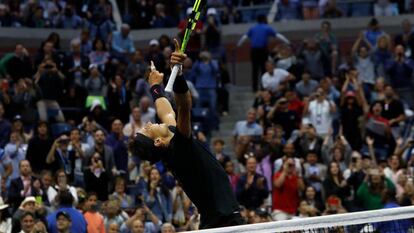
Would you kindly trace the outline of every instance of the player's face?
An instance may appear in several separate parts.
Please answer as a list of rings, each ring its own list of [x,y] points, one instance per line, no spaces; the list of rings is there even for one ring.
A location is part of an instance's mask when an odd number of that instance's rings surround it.
[[[168,136],[168,126],[165,124],[154,124],[150,122],[148,122],[143,128],[140,132],[141,133],[146,136],[154,140],[155,139],[159,137],[164,137]]]

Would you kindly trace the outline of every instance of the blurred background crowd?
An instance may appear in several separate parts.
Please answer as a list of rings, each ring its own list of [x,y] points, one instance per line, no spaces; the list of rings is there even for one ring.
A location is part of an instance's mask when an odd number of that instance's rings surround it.
[[[414,34],[410,19],[403,20],[398,34],[389,35],[375,17],[367,21],[365,30],[353,33],[351,46],[345,50],[341,47],[329,21],[322,21],[319,33],[300,41],[291,41],[266,21],[367,16],[390,16],[412,12],[412,1],[334,1],[330,0],[310,1],[281,0],[277,1],[212,1],[208,5],[190,40],[183,70],[194,100],[193,119],[194,136],[210,148],[225,170],[240,205],[242,215],[248,223],[254,223],[410,205],[414,202],[413,110]],[[167,77],[170,71],[169,58],[173,50],[172,37],[163,35],[148,41],[144,47],[138,49],[130,32],[135,29],[176,27],[178,39],[183,36],[191,1],[118,1],[116,5],[119,10],[123,24],[118,24],[113,20],[114,8],[113,1],[14,0],[0,2],[0,27],[79,29],[79,34],[74,35],[69,46],[61,44],[61,34],[54,32],[46,36],[36,50],[26,48],[25,44],[17,42],[14,49],[2,54],[0,61],[0,232],[130,232],[163,233],[198,229],[199,217],[196,209],[169,171],[160,163],[152,165],[129,152],[128,144],[138,130],[148,123],[157,121],[146,79],[150,60]],[[252,68],[251,82],[254,98],[244,120],[232,123],[234,130],[231,144],[222,138],[220,120],[233,114],[229,105],[232,84],[228,68],[229,58],[221,38],[223,24],[254,22],[237,45],[242,46],[249,39]],[[265,16],[274,6],[278,10]],[[274,37],[277,43],[269,43]]]

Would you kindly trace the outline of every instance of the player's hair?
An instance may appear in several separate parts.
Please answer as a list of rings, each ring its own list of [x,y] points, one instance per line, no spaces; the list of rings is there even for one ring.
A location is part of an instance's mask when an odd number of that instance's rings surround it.
[[[154,145],[154,141],[150,138],[140,133],[137,133],[134,139],[130,144],[130,149],[133,154],[133,155],[137,156],[142,159],[148,161],[152,164],[156,163],[156,162],[160,161],[164,154],[166,154],[166,149],[164,148],[158,147]]]

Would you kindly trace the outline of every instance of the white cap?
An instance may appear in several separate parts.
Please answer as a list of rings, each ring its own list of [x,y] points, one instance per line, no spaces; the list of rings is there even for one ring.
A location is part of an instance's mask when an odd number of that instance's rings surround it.
[[[158,46],[159,44],[158,40],[156,39],[152,39],[151,41],[150,39],[149,46]]]
[[[20,206],[20,207],[24,207],[27,203],[33,202],[36,203],[36,200],[34,196],[28,196],[30,197],[26,197],[22,202]]]
[[[217,10],[214,8],[209,8],[207,11],[207,15],[217,15]]]
[[[92,111],[98,106],[102,107],[102,106],[101,102],[97,99],[94,99],[90,108],[90,111]]]

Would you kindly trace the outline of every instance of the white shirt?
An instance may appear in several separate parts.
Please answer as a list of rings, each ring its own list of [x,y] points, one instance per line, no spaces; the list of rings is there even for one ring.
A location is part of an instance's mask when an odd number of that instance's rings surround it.
[[[314,100],[309,103],[309,109],[308,107],[309,113],[309,123],[310,123],[314,126],[316,130],[318,135],[323,135],[327,134],[332,124],[332,116],[330,110],[330,103],[327,99],[322,102],[318,102],[317,100]]]
[[[155,116],[156,112],[154,108],[150,107],[149,107],[147,111],[148,112],[141,112],[141,119],[142,123],[146,124],[146,123],[150,122],[155,123]]]
[[[11,233],[12,225],[12,220],[11,218],[7,218],[5,221],[1,222],[0,227],[0,232],[3,233]]]
[[[289,74],[290,73],[285,70],[276,68],[275,70],[274,68],[273,74],[271,74],[268,72],[264,73],[261,78],[262,86],[265,89],[267,89],[273,92],[276,92],[278,89],[279,84],[284,81],[288,78]]]

